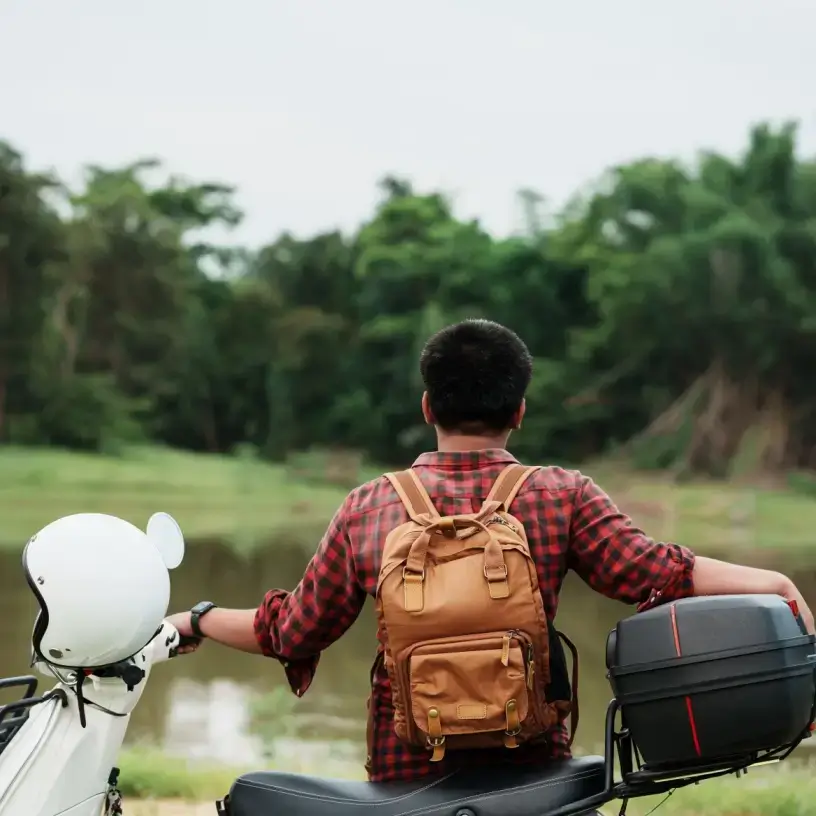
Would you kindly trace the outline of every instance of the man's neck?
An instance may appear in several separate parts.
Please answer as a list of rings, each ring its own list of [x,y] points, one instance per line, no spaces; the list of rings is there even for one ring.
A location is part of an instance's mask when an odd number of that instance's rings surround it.
[[[442,453],[470,452],[491,449],[506,449],[508,438],[507,434],[495,436],[482,436],[450,435],[438,436],[437,450]]]

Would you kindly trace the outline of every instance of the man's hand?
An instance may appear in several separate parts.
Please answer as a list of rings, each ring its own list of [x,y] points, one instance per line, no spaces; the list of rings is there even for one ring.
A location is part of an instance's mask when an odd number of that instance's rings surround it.
[[[176,628],[181,638],[195,638],[191,624],[191,612],[187,611],[174,614],[166,618],[167,622]],[[180,655],[192,653],[196,651],[202,643],[198,638],[183,645],[179,646],[176,653]]]
[[[795,602],[807,632],[812,635],[816,633],[816,624],[814,624],[814,616],[805,600],[798,589],[792,581],[788,580],[786,591],[781,594],[786,600]]]

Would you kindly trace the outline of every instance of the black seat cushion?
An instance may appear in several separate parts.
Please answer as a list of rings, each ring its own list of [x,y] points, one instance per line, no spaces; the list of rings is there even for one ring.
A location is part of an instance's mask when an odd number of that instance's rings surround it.
[[[545,766],[504,765],[496,767],[459,770],[440,778],[410,783],[381,783],[353,782],[284,773],[260,772],[247,774],[236,780],[230,793],[230,816],[385,816],[453,816],[463,809],[469,808],[480,816],[543,816],[561,807],[602,793],[604,789],[604,761],[602,757],[587,757],[553,762]]]

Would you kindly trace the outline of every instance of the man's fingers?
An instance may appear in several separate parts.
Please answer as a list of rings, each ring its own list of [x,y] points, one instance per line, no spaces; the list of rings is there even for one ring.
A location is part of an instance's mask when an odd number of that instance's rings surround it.
[[[814,621],[812,615],[806,612],[800,612],[801,623],[806,630],[808,634],[814,634]]]

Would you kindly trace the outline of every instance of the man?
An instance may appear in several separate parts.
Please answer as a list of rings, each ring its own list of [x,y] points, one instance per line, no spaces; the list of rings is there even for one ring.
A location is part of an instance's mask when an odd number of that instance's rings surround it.
[[[510,511],[524,523],[548,618],[555,618],[559,591],[566,571],[571,568],[596,591],[615,599],[644,608],[688,596],[743,593],[776,594],[797,602],[808,629],[813,632],[813,615],[793,583],[781,573],[735,565],[697,556],[679,545],[655,542],[634,526],[592,480],[576,471],[546,466],[527,478]],[[202,603],[197,612],[177,614],[170,619],[183,635],[200,635],[239,650],[277,658],[283,665],[292,690],[300,697],[309,687],[322,651],[343,635],[358,617],[367,596],[375,596],[384,537],[408,518],[405,509],[390,482],[383,476],[353,490],[338,510],[297,588],[292,592],[270,590],[258,609],[233,610]],[[520,427],[526,410],[524,397],[532,375],[532,357],[522,340],[507,328],[486,320],[469,320],[443,329],[427,342],[419,362],[426,390],[421,401],[425,421],[436,428],[438,450],[421,455],[412,466],[442,516],[477,512],[498,475],[516,459],[506,450],[509,434]],[[410,780],[450,770],[449,762],[478,761],[479,750],[431,764],[428,751],[403,744],[394,734],[390,683],[381,666],[373,674],[368,772],[371,781]],[[569,756],[567,732],[562,728],[548,735],[546,745],[526,746],[505,754],[515,760],[543,760]]]

